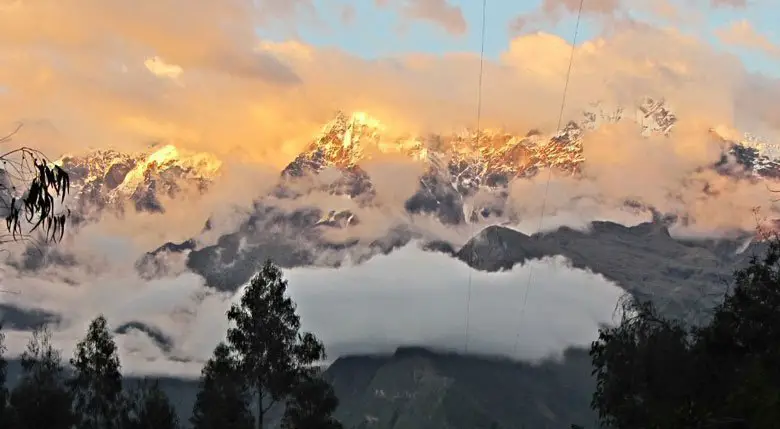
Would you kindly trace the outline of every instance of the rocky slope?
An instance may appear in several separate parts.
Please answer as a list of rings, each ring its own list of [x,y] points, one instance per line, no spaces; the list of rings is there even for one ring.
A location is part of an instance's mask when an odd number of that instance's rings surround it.
[[[72,198],[69,203],[78,220],[93,219],[100,216],[105,209],[119,214],[127,210],[156,213],[165,211],[163,200],[183,197],[188,193],[203,193],[220,174],[221,162],[209,154],[183,152],[170,144],[144,152],[129,154],[111,150],[97,150],[80,156],[68,155],[55,162],[70,174]]]
[[[733,271],[749,261],[754,254],[761,254],[764,244],[755,241],[745,248],[745,244],[753,237],[749,234],[741,234],[729,239],[675,239],[670,234],[667,225],[661,220],[628,227],[612,222],[593,222],[589,231],[580,231],[565,227],[554,231],[530,236],[508,228],[497,226],[486,228],[453,255],[476,269],[490,271],[504,270],[527,261],[554,255],[562,255],[569,259],[572,266],[598,273],[620,285],[636,298],[654,301],[665,313],[678,317],[690,317],[692,322],[697,320],[702,311],[712,307],[721,297],[730,284]]]

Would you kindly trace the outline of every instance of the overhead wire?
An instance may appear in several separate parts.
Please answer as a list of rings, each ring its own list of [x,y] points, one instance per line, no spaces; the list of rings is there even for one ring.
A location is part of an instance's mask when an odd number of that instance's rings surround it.
[[[561,131],[562,122],[575,54],[581,19],[584,4],[584,0],[580,0],[570,54],[566,75],[557,124],[556,133]],[[542,201],[540,216],[537,230],[535,236],[538,241],[543,225],[551,177],[552,169],[548,164],[544,195]],[[523,301],[519,318],[519,324],[522,324],[523,319],[529,292],[532,282],[534,268],[529,263],[529,273],[526,284]],[[518,330],[515,338],[513,350],[513,355],[516,355],[519,344],[520,336],[520,330],[518,326]]]
[[[482,5],[481,38],[480,55],[478,81],[476,123],[476,144],[480,145],[481,133],[482,99],[484,67],[484,58],[486,34],[486,12],[487,0],[483,0]],[[472,289],[472,269],[468,270],[468,280],[466,306],[465,325],[464,353],[468,353],[470,330],[470,313]],[[467,219],[470,225],[470,236],[473,236],[473,222]],[[473,249],[470,259],[473,259]],[[471,216],[470,212],[467,216]]]

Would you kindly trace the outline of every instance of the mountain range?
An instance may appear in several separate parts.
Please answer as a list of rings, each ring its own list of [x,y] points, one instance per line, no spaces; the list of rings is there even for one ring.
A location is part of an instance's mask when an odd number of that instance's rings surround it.
[[[575,267],[598,273],[620,285],[634,297],[652,300],[667,313],[699,321],[727,289],[732,271],[763,247],[751,231],[736,231],[728,237],[688,239],[674,237],[670,229],[685,218],[679,214],[666,214],[638,201],[625,201],[623,209],[652,214],[653,221],[631,226],[606,221],[592,222],[586,230],[562,227],[528,236],[506,225],[519,220],[506,205],[511,181],[531,178],[548,168],[578,178],[587,166],[582,135],[608,122],[634,121],[642,135],[667,136],[674,132],[677,117],[662,100],[643,100],[631,109],[606,110],[597,105],[552,135],[533,130],[518,136],[494,129],[429,136],[394,135],[380,122],[363,113],[337,114],[296,158],[282,170],[270,193],[257,195],[247,216],[234,230],[223,233],[210,242],[198,235],[182,242],[163,243],[139,257],[135,268],[145,279],[172,276],[186,269],[201,275],[210,287],[231,292],[247,281],[263,260],[270,258],[283,267],[359,263],[378,254],[391,252],[417,239],[427,251],[445,253],[480,271],[497,271],[549,256],[562,255]],[[376,429],[568,427],[570,423],[590,424],[594,419],[587,402],[593,386],[587,352],[571,349],[561,360],[529,365],[481,357],[455,355],[404,347],[391,356],[350,356],[338,358],[327,371],[342,402],[338,416],[350,426]],[[132,155],[108,149],[63,157],[58,161],[71,175],[73,189],[70,203],[75,219],[71,233],[106,216],[135,212],[164,213],[167,205],[186,199],[196,200],[220,180],[224,164],[212,154],[186,152],[173,146],[162,146]],[[421,165],[422,172],[416,192],[404,202],[402,219],[388,226],[384,234],[368,240],[352,237],[347,232],[362,224],[361,209],[387,210],[365,165],[390,155]],[[780,163],[771,153],[772,146],[750,136],[737,142],[712,131],[723,147],[721,160],[708,167],[718,173],[755,181],[780,177]],[[493,224],[477,230],[461,247],[427,234],[410,221],[416,215],[450,227]],[[52,248],[42,257],[29,254],[20,267],[32,272],[48,264],[73,264],[66,249]],[[191,382],[171,381],[166,388],[179,393],[181,411],[185,413],[195,390]],[[164,347],[166,340],[150,327],[136,326]],[[14,314],[9,307],[5,318],[47,317],[51,315]],[[310,203],[315,194],[328,195],[327,205]],[[171,255],[184,258],[185,268],[169,263]],[[203,236],[213,228],[210,219],[204,223]]]

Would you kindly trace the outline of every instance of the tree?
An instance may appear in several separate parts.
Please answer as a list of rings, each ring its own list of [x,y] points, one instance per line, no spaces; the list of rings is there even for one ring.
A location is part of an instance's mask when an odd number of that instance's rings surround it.
[[[245,376],[238,371],[238,364],[231,353],[227,345],[220,343],[216,348],[212,357],[203,368],[199,391],[197,395],[190,421],[193,429],[251,429],[253,425],[253,417],[249,410],[248,389]]]
[[[75,373],[70,383],[71,390],[74,397],[74,408],[80,420],[79,429],[112,429],[118,427],[123,418],[124,402],[120,360],[117,353],[117,347],[107,327],[106,319],[102,315],[94,319],[90,324],[85,338],[77,344],[74,356],[70,361]]]
[[[71,409],[72,399],[66,384],[66,376],[60,353],[51,343],[51,334],[47,327],[41,327],[34,331],[25,351],[21,357],[22,377],[11,393],[10,401],[13,418],[13,424],[8,427],[31,429],[68,429],[76,422]]]
[[[713,311],[711,319],[701,326],[688,326],[679,321],[662,317],[652,305],[633,301],[626,304],[623,318],[618,326],[600,329],[599,339],[591,345],[591,355],[598,386],[592,402],[604,426],[623,429],[683,427],[690,428],[774,428],[780,420],[780,296],[780,240],[771,240],[765,257],[752,259],[748,267],[735,273],[733,289]]]
[[[70,188],[70,180],[68,175],[61,167],[51,164],[42,152],[26,146],[22,146],[0,154],[0,214],[5,218],[8,235],[0,237],[0,244],[18,240],[29,240],[31,234],[37,230],[43,231],[43,241],[58,241],[64,236],[66,219],[69,215],[69,211],[60,212],[57,207],[57,200],[62,204]],[[12,133],[0,138],[0,144],[9,143],[20,129],[21,124]],[[25,222],[31,226],[28,230],[22,226]]]
[[[153,382],[141,382],[134,392],[133,396],[130,400],[130,407],[126,427],[129,429],[176,429],[180,427],[178,416],[167,395],[160,389],[158,380]]]
[[[697,427],[686,425],[679,426],[677,422],[684,421],[688,413],[693,392],[688,375],[692,365],[688,332],[686,327],[674,321],[662,318],[650,303],[640,303],[627,298],[623,303],[623,319],[618,327],[601,329],[598,340],[593,343],[590,351],[598,386],[591,403],[605,426],[623,429],[638,428]]]
[[[8,427],[9,419],[9,414],[8,399],[9,395],[6,383],[7,383],[7,362],[4,357],[6,352],[5,337],[2,324],[0,324],[0,427]]]
[[[332,416],[339,403],[331,385],[318,374],[305,374],[296,385],[287,401],[284,415],[282,421],[282,429],[342,429],[342,424]]]
[[[251,280],[238,304],[233,304],[227,313],[228,319],[235,325],[227,331],[227,343],[238,360],[239,371],[247,378],[251,393],[256,400],[257,416],[257,428],[262,429],[266,413],[276,403],[287,398],[292,392],[302,373],[314,363],[325,358],[324,346],[312,333],[300,333],[300,319],[296,312],[295,303],[286,295],[287,283],[277,266],[268,261]]]

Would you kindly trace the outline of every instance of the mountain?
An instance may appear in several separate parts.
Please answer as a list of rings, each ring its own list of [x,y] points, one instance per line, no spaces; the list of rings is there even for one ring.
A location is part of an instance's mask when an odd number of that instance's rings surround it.
[[[550,360],[534,364],[517,363],[504,360],[435,352],[419,348],[399,348],[394,354],[385,356],[352,356],[339,358],[326,369],[324,375],[331,383],[341,403],[335,414],[347,429],[423,429],[436,428],[459,429],[514,429],[542,427],[568,429],[573,422],[590,425],[596,417],[588,405],[595,383],[590,374],[590,360],[585,350],[568,350],[560,360]],[[199,387],[197,380],[162,378],[159,385],[168,395],[186,428]],[[7,379],[12,386],[22,370],[18,361],[10,361]],[[272,429],[278,429],[281,409],[272,407],[269,418],[276,419],[266,426]],[[127,387],[133,386],[137,379],[128,376],[125,380]]]
[[[439,353],[417,348],[402,348],[390,357],[356,356],[339,359],[330,366],[326,373],[342,403],[336,415],[349,428],[401,429],[449,428],[453,429],[545,427],[556,428],[569,428],[571,423],[591,424],[596,419],[589,407],[590,396],[595,385],[589,374],[591,360],[585,351],[569,350],[560,361],[549,361],[534,365],[491,359]]]
[[[666,222],[658,220],[629,227],[611,222],[593,222],[587,232],[564,227],[548,232],[529,236],[509,228],[494,226],[485,229],[456,252],[455,256],[476,269],[490,271],[507,269],[530,260],[556,255],[566,256],[573,267],[589,270],[617,283],[633,296],[643,300],[652,300],[666,313],[678,317],[698,318],[700,311],[711,308],[723,295],[730,282],[733,271],[749,262],[751,256],[762,253],[764,244],[760,242],[751,242],[749,246],[744,245],[753,238],[751,234],[740,234],[728,239],[680,239],[671,237]]]
[[[366,243],[356,239],[337,241],[325,238],[330,229],[348,229],[361,223],[361,218],[348,207],[380,207],[371,177],[360,165],[389,156],[398,156],[424,165],[425,171],[419,180],[418,190],[404,203],[406,213],[433,216],[445,225],[462,224],[495,217],[518,221],[505,209],[510,181],[528,179],[547,167],[576,176],[586,164],[582,143],[582,135],[606,123],[628,120],[636,122],[642,135],[670,135],[678,118],[662,100],[644,99],[637,105],[632,116],[629,109],[608,109],[596,104],[577,121],[571,121],[562,130],[546,136],[534,129],[521,136],[494,130],[466,131],[449,135],[437,135],[424,138],[394,133],[379,121],[363,113],[337,114],[298,156],[283,169],[271,195],[259,196],[247,220],[214,243],[200,246],[196,236],[187,248],[187,267],[204,276],[212,287],[231,290],[247,280],[256,267],[257,261],[272,257],[284,267],[319,264],[337,266],[347,258],[356,258],[357,262],[404,245],[413,238],[428,240],[400,219],[384,238]],[[730,140],[713,131],[724,147],[722,160],[711,167],[722,174],[750,176],[750,180],[780,176],[780,163],[766,150],[769,146],[755,139]],[[139,266],[161,266],[155,259],[165,259],[176,247],[170,243],[145,255]],[[327,205],[309,203],[306,197],[316,193],[330,194],[340,198],[329,199]],[[653,208],[628,200],[625,205],[635,210],[652,212]],[[156,268],[143,275],[152,276],[165,271]],[[289,201],[295,201],[298,208],[289,209]]]
[[[217,158],[209,154],[184,152],[171,145],[165,145],[145,152],[128,154],[113,150],[97,150],[80,156],[68,155],[55,162],[68,172],[71,178],[72,210],[77,216],[77,220],[88,220],[100,216],[105,209],[120,214],[127,210],[142,212],[160,213],[166,211],[162,201],[166,199],[184,198],[187,194],[199,194],[205,192],[219,175],[222,164]]]
[[[143,277],[152,278],[177,273],[180,268],[171,269],[171,260],[203,276],[211,286],[231,291],[249,278],[260,261],[271,257],[283,266],[325,265],[338,266],[348,259],[359,262],[380,253],[386,253],[415,239],[431,241],[400,216],[383,237],[368,241],[333,237],[332,230],[345,230],[344,237],[363,221],[353,208],[395,209],[381,206],[371,177],[362,165],[392,156],[423,164],[418,190],[404,203],[405,213],[433,217],[446,226],[493,219],[518,220],[505,206],[510,182],[528,178],[549,167],[577,177],[587,164],[582,144],[583,135],[603,124],[627,120],[635,122],[643,135],[670,135],[678,118],[662,100],[644,99],[632,109],[610,109],[595,103],[579,120],[570,122],[560,131],[546,135],[534,129],[521,136],[497,130],[483,130],[422,137],[400,134],[365,113],[337,114],[281,172],[271,193],[257,196],[246,220],[214,241],[205,242],[198,235],[182,243],[166,243],[142,256],[136,265]],[[154,213],[165,212],[165,204],[203,194],[220,175],[222,162],[210,154],[188,153],[169,145],[130,155],[107,149],[60,159],[60,163],[71,173],[73,186],[72,207],[76,223],[95,220],[108,211],[121,215],[129,210]],[[724,152],[721,161],[711,167],[725,174],[749,175],[751,180],[780,176],[780,164],[771,153],[772,146],[750,136],[738,141],[714,134],[723,141]],[[35,268],[47,263],[72,264],[72,258],[65,254],[51,254],[44,259],[31,254],[22,265]],[[315,203],[308,197],[318,193],[339,197]],[[640,202],[625,202],[637,211],[653,211]]]

